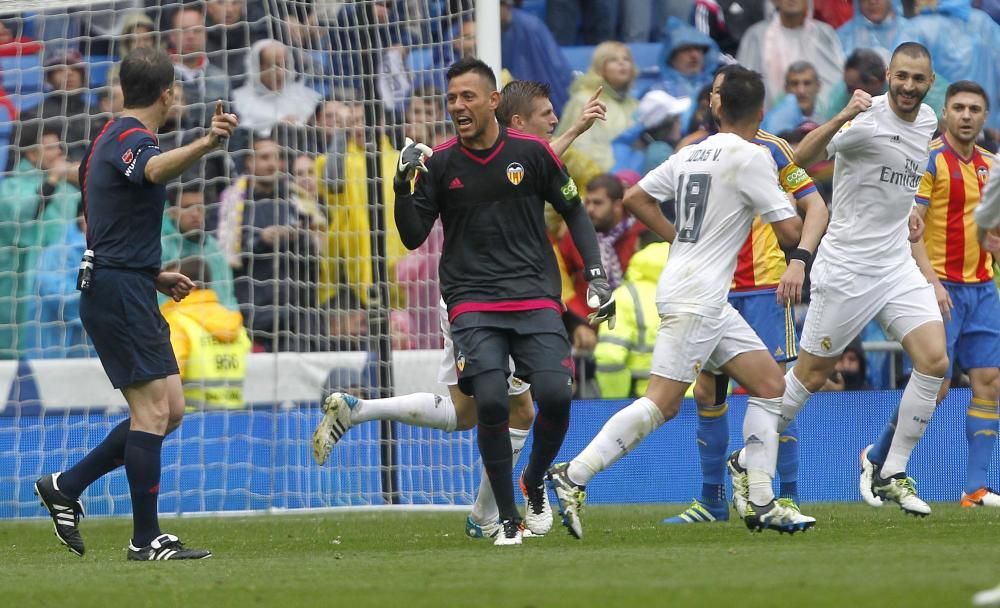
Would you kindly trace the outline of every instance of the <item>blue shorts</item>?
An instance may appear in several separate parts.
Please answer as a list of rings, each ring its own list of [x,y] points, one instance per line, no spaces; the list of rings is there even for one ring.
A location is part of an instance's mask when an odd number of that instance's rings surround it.
[[[139,271],[101,268],[94,270],[92,287],[81,294],[80,313],[83,326],[93,343],[102,364],[113,386],[118,389],[180,373],[171,345],[169,327],[159,310],[153,275]]]
[[[991,281],[986,283],[966,284],[943,282],[952,300],[954,307],[951,312],[951,320],[944,320],[949,360],[963,370],[1000,367],[1000,297],[994,283]]]
[[[776,301],[776,288],[745,292],[730,292],[728,300],[761,339],[776,361],[780,363],[794,361],[797,357],[797,343],[798,339],[793,315],[790,307],[780,307]]]

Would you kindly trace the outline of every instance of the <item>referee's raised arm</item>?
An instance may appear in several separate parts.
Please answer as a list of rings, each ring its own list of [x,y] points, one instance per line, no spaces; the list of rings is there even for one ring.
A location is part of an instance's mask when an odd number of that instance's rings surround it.
[[[224,112],[222,100],[218,100],[212,120],[209,133],[185,146],[160,154],[150,159],[145,167],[144,176],[147,181],[158,184],[163,184],[179,176],[199,159],[206,154],[220,147],[238,126],[237,115]]]

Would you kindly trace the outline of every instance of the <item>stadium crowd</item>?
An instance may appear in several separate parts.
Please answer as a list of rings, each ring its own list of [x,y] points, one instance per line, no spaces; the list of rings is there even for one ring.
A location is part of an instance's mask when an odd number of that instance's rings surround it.
[[[177,107],[158,137],[164,151],[199,138],[219,98],[239,117],[241,126],[226,150],[206,155],[168,192],[163,221],[163,266],[197,269],[211,304],[242,316],[246,335],[227,325],[228,345],[256,351],[365,350],[376,275],[371,239],[369,155],[377,154],[379,175],[392,176],[405,136],[434,147],[451,137],[443,102],[444,71],[455,59],[476,54],[472,3],[464,0],[390,0],[362,3],[308,0],[284,2],[273,15],[262,0],[136,0],[130,11],[51,11],[0,16],[0,58],[6,91],[0,90],[0,163],[0,254],[6,262],[0,280],[0,358],[94,356],[80,322],[76,272],[85,244],[77,165],[90,141],[123,105],[114,62],[134,47],[161,46],[175,63]],[[995,107],[1000,79],[1000,4],[989,0],[648,0],[500,0],[504,78],[544,82],[559,122],[549,127],[558,135],[568,128],[597,91],[607,116],[578,138],[565,157],[596,230],[611,288],[619,288],[620,327],[606,339],[581,321],[571,338],[582,362],[577,395],[623,398],[642,394],[650,362],[642,313],[663,263],[662,248],[623,207],[623,192],[678,149],[709,132],[709,94],[716,69],[734,61],[762,73],[767,89],[764,129],[795,144],[844,106],[856,88],[877,96],[885,91],[888,56],[899,43],[916,40],[930,49],[938,79],[925,100],[940,116],[948,83],[968,79],[983,85]],[[407,252],[393,221],[392,180],[384,179],[383,192],[393,348],[440,348],[437,275],[443,237],[439,226],[418,250]],[[859,342],[886,340],[874,323],[845,351],[827,390],[883,388],[895,383],[886,353],[866,353]],[[559,217],[552,215],[549,234],[563,274],[563,302],[581,320],[588,315],[581,258]],[[832,174],[829,160],[805,168],[829,204]],[[174,332],[191,333],[202,315],[184,315],[164,302]],[[992,112],[979,144],[994,152],[1000,139],[1000,112]],[[373,63],[380,106],[364,103],[364,75]],[[32,65],[45,77],[33,92],[25,75]],[[214,318],[233,319],[217,309]]]

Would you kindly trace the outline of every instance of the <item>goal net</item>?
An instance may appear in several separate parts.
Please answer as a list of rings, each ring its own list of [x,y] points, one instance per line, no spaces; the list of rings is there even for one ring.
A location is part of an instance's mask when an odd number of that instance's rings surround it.
[[[363,395],[445,390],[436,381],[441,342],[438,320],[437,258],[442,240],[437,230],[418,251],[406,252],[393,225],[391,177],[402,140],[408,136],[435,146],[449,135],[442,93],[445,67],[474,48],[474,0],[118,0],[114,1],[0,0],[0,388],[8,397],[0,406],[0,519],[43,515],[31,491],[37,477],[73,465],[127,414],[126,402],[110,385],[80,322],[76,272],[85,245],[76,167],[93,137],[124,108],[117,62],[139,45],[164,48],[176,65],[175,105],[158,136],[162,150],[174,149],[201,137],[218,100],[240,117],[241,128],[220,151],[208,155],[170,185],[162,219],[163,267],[198,274],[218,304],[192,310],[172,306],[171,329],[190,337],[185,352],[189,411],[183,424],[164,444],[160,512],[179,513],[399,504],[470,504],[478,481],[478,452],[469,433],[446,433],[370,422],[351,429],[322,468],[311,461],[311,436],[324,394],[337,389]],[[95,483],[83,497],[91,514],[121,514],[130,511],[125,474],[120,470]],[[210,337],[209,365],[196,365],[197,336]],[[241,324],[231,322],[238,312],[249,341],[238,346]]]

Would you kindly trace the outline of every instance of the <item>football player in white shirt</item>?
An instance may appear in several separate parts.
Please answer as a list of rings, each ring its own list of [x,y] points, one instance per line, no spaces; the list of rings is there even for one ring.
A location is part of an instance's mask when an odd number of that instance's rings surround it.
[[[889,94],[873,98],[859,89],[841,112],[805,137],[796,152],[796,162],[805,167],[824,157],[835,157],[834,186],[831,220],[811,272],[812,296],[801,339],[799,362],[787,375],[779,431],[792,420],[812,393],[823,387],[842,351],[870,320],[877,319],[890,336],[901,341],[915,368],[901,398],[898,422],[884,465],[876,468],[862,451],[862,476],[876,496],[896,502],[907,513],[926,517],[931,508],[917,496],[913,482],[904,472],[912,450],[924,432],[935,407],[937,394],[949,367],[943,322],[934,291],[912,258],[910,242],[920,239],[924,225],[914,208],[914,197],[929,156],[928,145],[938,123],[932,109],[921,102],[935,80],[927,48],[915,43],[904,43],[895,49],[887,72]],[[737,458],[729,460],[736,488],[744,470]],[[755,493],[751,469],[750,500]]]
[[[640,441],[677,413],[684,394],[702,369],[721,371],[735,378],[750,394],[744,429],[761,427],[758,417],[779,418],[784,387],[780,369],[758,336],[727,301],[738,253],[748,235],[755,215],[772,225],[781,244],[792,247],[799,242],[802,222],[779,184],[775,162],[766,149],[753,143],[762,115],[764,88],[760,75],[745,68],[728,72],[721,88],[720,132],[673,155],[627,192],[624,204],[641,221],[673,245],[658,285],[657,304],[661,318],[646,395],[615,414],[586,448],[570,462],[554,465],[546,476],[559,501],[564,524],[575,538],[582,538],[581,510],[585,499],[584,485],[638,445]],[[773,496],[755,507],[745,520],[750,528],[793,532],[811,527],[815,520],[774,501]],[[663,216],[658,201],[676,200],[677,228]],[[748,440],[777,453],[778,433],[759,440],[752,435]]]

